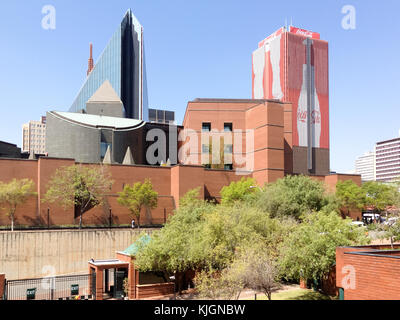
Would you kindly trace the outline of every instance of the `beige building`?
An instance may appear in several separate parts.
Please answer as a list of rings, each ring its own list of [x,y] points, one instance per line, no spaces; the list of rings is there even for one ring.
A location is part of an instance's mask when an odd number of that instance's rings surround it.
[[[27,152],[31,153],[33,151],[34,154],[45,154],[46,150],[46,117],[42,116],[40,121],[31,121],[27,123],[22,126],[22,152]]]

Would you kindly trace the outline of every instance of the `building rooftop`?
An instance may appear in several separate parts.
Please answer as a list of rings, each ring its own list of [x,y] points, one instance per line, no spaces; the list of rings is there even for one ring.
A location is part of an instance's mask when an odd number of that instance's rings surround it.
[[[131,256],[135,256],[139,250],[141,248],[145,246],[150,242],[151,238],[148,234],[142,236],[131,245],[123,251],[120,253]]]
[[[49,113],[56,117],[79,125],[97,128],[111,128],[117,130],[137,129],[143,126],[145,122],[141,120],[124,118],[103,116],[99,115],[85,114],[70,112],[61,112],[51,111]]]

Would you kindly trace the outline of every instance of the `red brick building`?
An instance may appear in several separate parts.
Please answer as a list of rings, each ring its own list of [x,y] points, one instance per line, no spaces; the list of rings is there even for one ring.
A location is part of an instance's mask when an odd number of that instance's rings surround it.
[[[400,279],[398,275],[400,271],[400,245],[395,245],[393,250],[390,245],[372,245],[370,246],[348,247],[338,247],[336,251],[336,285],[339,289],[341,299],[348,300],[400,300]]]
[[[105,205],[96,207],[83,215],[83,225],[108,225],[111,219],[113,224],[130,224],[131,218],[127,209],[117,203],[117,193],[123,190],[124,185],[150,178],[155,189],[159,193],[158,207],[151,212],[151,217],[142,212],[141,221],[145,224],[162,224],[179,204],[179,198],[192,188],[200,187],[201,197],[219,200],[221,188],[244,177],[254,177],[259,185],[273,182],[289,174],[307,174],[326,183],[333,192],[337,181],[350,179],[361,185],[361,179],[359,175],[314,174],[307,169],[306,154],[303,165],[292,157],[292,135],[291,104],[272,100],[212,99],[197,99],[188,103],[183,123],[183,132],[190,133],[178,142],[180,164],[166,167],[161,166],[128,165],[114,164],[108,165],[114,183]],[[74,165],[76,160],[45,157],[36,160],[0,159],[0,181],[6,182],[15,178],[19,179],[26,178],[33,180],[37,188],[37,195],[18,208],[16,213],[17,225],[70,225],[75,223],[73,208],[65,210],[56,205],[45,203],[42,200],[47,190],[47,184],[58,167]],[[210,150],[204,150],[203,133],[231,139],[229,142],[222,140],[221,145],[232,160],[227,167],[225,162],[221,169],[209,169],[204,166],[204,157]],[[3,214],[0,217],[0,225],[9,225],[9,218]],[[189,163],[185,157],[180,156],[186,152],[191,155]],[[360,213],[354,213],[351,218],[355,218]],[[320,157],[318,161],[330,161]],[[236,131],[242,132],[236,136]],[[86,166],[95,164],[81,164]]]

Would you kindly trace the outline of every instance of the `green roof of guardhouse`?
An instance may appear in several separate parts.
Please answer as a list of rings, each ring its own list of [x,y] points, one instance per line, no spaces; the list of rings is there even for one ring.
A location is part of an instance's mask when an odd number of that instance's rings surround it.
[[[121,252],[127,255],[134,256],[135,256],[140,249],[144,247],[150,242],[151,238],[148,234],[146,234],[142,236],[131,245],[123,251]]]

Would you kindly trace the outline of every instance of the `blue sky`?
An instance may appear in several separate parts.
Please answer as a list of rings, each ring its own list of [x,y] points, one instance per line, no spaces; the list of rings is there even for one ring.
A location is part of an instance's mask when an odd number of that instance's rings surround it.
[[[178,122],[182,121],[187,102],[195,98],[251,98],[251,52],[256,49],[258,42],[292,19],[295,26],[319,32],[322,39],[329,41],[330,54],[330,121],[331,169],[340,172],[352,171],[356,157],[373,148],[375,141],[398,137],[400,126],[400,106],[398,96],[400,89],[399,29],[396,25],[400,10],[400,1],[342,0],[287,0],[283,1],[255,0],[242,1],[230,0],[117,0],[109,1],[81,0],[1,0],[0,5],[0,32],[1,40],[0,63],[0,140],[21,144],[21,124],[39,118],[48,110],[68,110],[86,76],[89,42],[94,43],[94,56],[96,60],[116,29],[127,9],[131,8],[144,27],[146,57],[150,107],[175,110]],[[41,25],[43,5],[53,5],[56,9],[56,30],[44,30]],[[343,16],[341,10],[344,5],[353,5],[356,10],[356,30],[344,30],[341,23]]]

